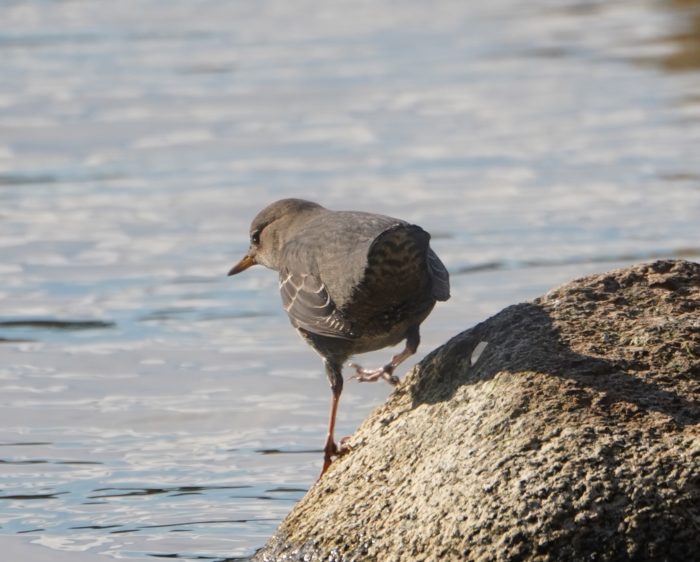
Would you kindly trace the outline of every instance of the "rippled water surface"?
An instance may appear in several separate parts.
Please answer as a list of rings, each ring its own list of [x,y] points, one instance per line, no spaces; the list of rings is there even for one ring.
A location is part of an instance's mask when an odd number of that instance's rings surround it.
[[[433,245],[452,273],[453,297],[425,322],[420,357],[453,335],[513,303],[532,298],[568,279],[649,258],[700,255],[700,10],[695,1],[373,2],[77,1],[37,0],[0,3],[0,474],[0,545],[9,560],[80,560],[133,559],[234,560],[249,557],[316,479],[330,395],[317,356],[298,339],[281,311],[275,274],[257,267],[231,280],[224,275],[246,250],[248,222],[260,208],[278,197],[302,196],[332,207],[383,212],[417,222],[433,233]],[[387,385],[347,384],[339,415],[339,434],[348,434],[392,391]],[[362,358],[370,366],[384,361],[390,350]]]

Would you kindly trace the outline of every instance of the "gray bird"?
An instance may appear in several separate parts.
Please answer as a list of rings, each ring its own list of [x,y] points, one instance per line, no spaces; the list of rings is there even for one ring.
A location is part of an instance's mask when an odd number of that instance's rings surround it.
[[[233,276],[258,263],[279,272],[279,284],[283,305],[292,324],[307,343],[321,355],[332,392],[329,426],[324,452],[323,476],[334,456],[344,453],[334,442],[335,417],[343,385],[342,366],[351,356],[395,345],[406,339],[405,348],[382,367],[369,370],[350,362],[359,381],[376,381],[381,378],[394,385],[399,384],[393,370],[416,351],[420,341],[419,327],[429,314],[437,301],[446,301],[450,296],[449,275],[444,265],[429,246],[430,235],[420,227],[392,217],[356,211],[331,211],[316,203],[300,199],[282,199],[264,208],[253,220],[250,229],[250,246],[246,256],[229,271]]]

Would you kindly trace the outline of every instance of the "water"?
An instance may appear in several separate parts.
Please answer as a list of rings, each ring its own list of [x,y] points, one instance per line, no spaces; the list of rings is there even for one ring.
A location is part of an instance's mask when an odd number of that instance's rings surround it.
[[[280,309],[275,274],[257,267],[231,280],[224,275],[246,250],[248,222],[263,205],[283,196],[303,196],[336,208],[381,211],[415,221],[433,233],[433,245],[452,273],[453,297],[425,322],[419,358],[443,341],[508,305],[534,297],[567,279],[649,258],[700,255],[700,19],[697,2],[602,2],[538,1],[368,3],[124,1],[118,2],[34,0],[0,3],[0,339],[0,545],[11,560],[234,559],[252,555],[317,477],[330,395],[317,357],[294,335]],[[340,407],[338,434],[349,434],[392,390],[386,385],[348,384]],[[361,358],[368,367],[385,361],[389,350]]]

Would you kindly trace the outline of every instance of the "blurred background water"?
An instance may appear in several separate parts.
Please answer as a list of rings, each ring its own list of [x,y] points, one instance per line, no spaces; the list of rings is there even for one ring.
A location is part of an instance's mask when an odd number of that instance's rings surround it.
[[[275,274],[257,267],[231,280],[224,275],[246,250],[249,221],[261,207],[280,197],[301,196],[335,208],[381,212],[414,221],[433,233],[433,245],[452,273],[453,299],[437,308],[425,324],[419,358],[451,336],[515,302],[530,299],[571,278],[654,257],[697,257],[700,253],[700,3],[695,0],[560,0],[288,2],[35,0],[0,2],[0,527],[0,546],[8,560],[245,559],[259,547],[318,475],[330,393],[318,359],[289,326],[280,305]],[[339,434],[349,434],[392,390],[386,385],[348,384],[339,410]],[[366,365],[381,364],[392,352],[387,350],[362,359]]]

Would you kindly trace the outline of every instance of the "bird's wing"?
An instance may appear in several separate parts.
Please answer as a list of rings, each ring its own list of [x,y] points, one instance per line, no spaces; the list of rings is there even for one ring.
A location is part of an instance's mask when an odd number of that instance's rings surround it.
[[[446,268],[442,262],[432,249],[428,249],[427,262],[428,268],[432,282],[432,294],[435,299],[439,301],[447,301],[450,297],[450,289],[449,274]]]
[[[326,286],[318,277],[307,273],[296,273],[283,269],[280,273],[280,291],[284,307],[293,325],[314,334],[343,339],[354,339],[351,323],[339,312],[329,294]]]

